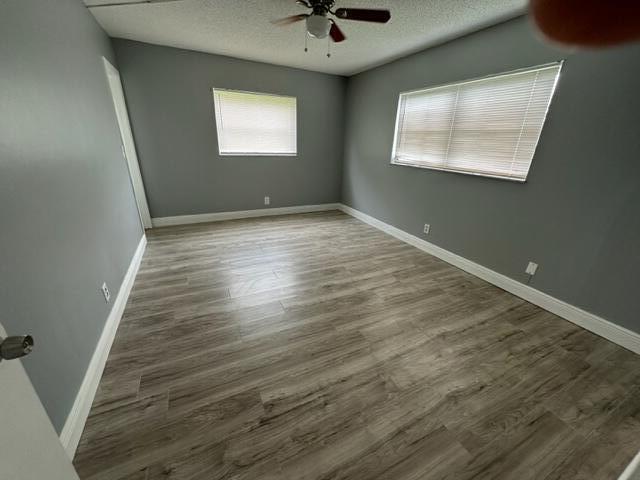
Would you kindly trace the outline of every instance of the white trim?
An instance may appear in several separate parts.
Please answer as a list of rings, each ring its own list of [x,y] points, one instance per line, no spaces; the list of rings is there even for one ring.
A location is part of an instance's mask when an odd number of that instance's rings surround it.
[[[214,222],[228,220],[269,216],[316,212],[334,210],[339,210],[342,206],[337,203],[328,203],[330,204],[311,205],[258,209],[252,210],[236,211],[178,216],[152,218],[153,227],[159,227],[200,223]]]
[[[129,118],[129,116],[119,71],[104,57],[102,56],[109,89],[111,96],[121,141],[122,154],[126,162],[136,203],[143,228],[152,228],[152,223],[143,181],[141,174],[137,153]]]
[[[629,330],[533,288],[451,252],[406,232],[350,207],[340,204],[340,210],[405,242],[507,291],[544,309],[640,355],[640,334]]]
[[[147,237],[143,235],[134,254],[117,296],[108,317],[86,373],[71,410],[60,435],[60,440],[69,457],[73,459],[101,378],[104,370],[108,355],[114,339],[145,250]]]
[[[621,475],[618,480],[632,480],[640,478],[640,451],[634,458]]]
[[[289,153],[265,152],[219,152],[219,156],[224,157],[277,157],[275,158],[284,157],[297,157],[299,153],[295,152]]]

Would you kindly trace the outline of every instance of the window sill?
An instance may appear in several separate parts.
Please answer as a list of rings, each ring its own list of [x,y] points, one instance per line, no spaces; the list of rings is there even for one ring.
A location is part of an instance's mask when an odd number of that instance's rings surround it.
[[[518,183],[526,183],[526,178],[511,177],[504,175],[483,173],[463,170],[443,167],[430,166],[396,160],[397,159],[392,159],[390,163],[393,165],[411,167],[429,170],[441,171],[445,172],[462,174],[466,175],[510,181]]]
[[[250,152],[234,153],[220,153],[219,151],[219,156],[224,157],[235,157],[239,156],[252,157],[294,157],[298,156],[298,153],[254,153]]]

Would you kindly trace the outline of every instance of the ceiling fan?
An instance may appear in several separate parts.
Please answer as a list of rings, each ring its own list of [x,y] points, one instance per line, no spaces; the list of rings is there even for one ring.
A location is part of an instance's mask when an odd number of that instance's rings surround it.
[[[307,8],[313,10],[309,13],[294,15],[271,22],[277,25],[284,26],[304,20],[306,20],[307,33],[312,37],[320,39],[330,36],[333,41],[337,43],[344,41],[346,37],[333,18],[329,18],[329,14],[339,19],[371,22],[378,23],[387,23],[391,17],[390,11],[383,9],[341,8],[333,10],[335,0],[297,0],[296,3]]]

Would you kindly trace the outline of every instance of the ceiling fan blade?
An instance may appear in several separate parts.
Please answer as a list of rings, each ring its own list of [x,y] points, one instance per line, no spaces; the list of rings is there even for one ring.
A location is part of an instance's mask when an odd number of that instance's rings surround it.
[[[307,14],[298,14],[300,15],[295,15],[283,18],[276,20],[274,20],[270,23],[280,26],[284,26],[301,21],[305,19],[310,15]]]
[[[340,8],[335,11],[335,15],[339,18],[349,20],[364,21],[380,23],[385,23],[389,21],[391,17],[390,11],[381,9],[370,9],[348,8]]]
[[[335,43],[339,43],[345,40],[347,38],[346,37],[342,31],[338,26],[332,19],[331,21],[332,25],[329,33],[332,39]]]
[[[133,1],[117,1],[106,3],[93,4],[87,5],[87,8],[92,9],[96,8],[109,7],[122,6],[135,5],[148,4],[161,3],[178,2],[183,0],[135,0]]]

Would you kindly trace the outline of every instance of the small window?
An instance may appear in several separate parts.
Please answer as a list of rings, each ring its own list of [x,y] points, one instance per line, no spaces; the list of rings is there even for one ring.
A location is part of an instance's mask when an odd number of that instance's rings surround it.
[[[296,102],[296,98],[284,96],[217,89],[213,90],[219,150],[219,155],[240,155],[251,156],[258,155],[281,156],[297,155]]]
[[[399,100],[392,160],[393,164],[449,171],[519,181],[526,180],[562,64],[555,64],[417,91],[402,93]]]

